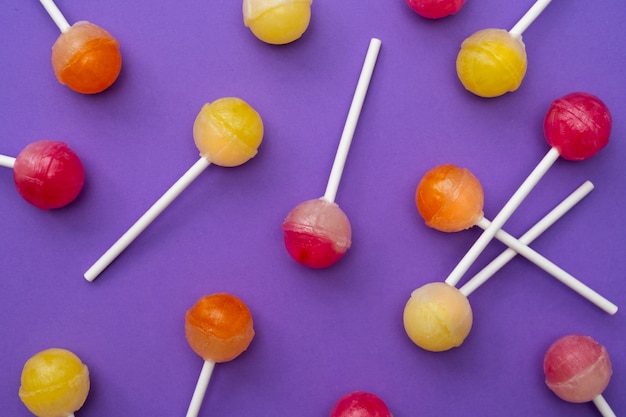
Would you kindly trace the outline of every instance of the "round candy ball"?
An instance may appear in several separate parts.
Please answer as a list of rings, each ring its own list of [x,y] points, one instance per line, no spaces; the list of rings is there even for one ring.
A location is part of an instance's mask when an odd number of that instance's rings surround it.
[[[111,86],[116,80],[121,70],[122,60],[118,42],[109,32],[94,24],[81,20],[73,25],[59,36],[52,48],[52,66],[57,79],[60,83],[66,85],[74,91],[85,94],[92,94],[101,92]]]
[[[262,141],[264,130],[262,119],[255,109],[242,99],[233,97],[226,97],[204,105],[201,109],[194,122],[193,129],[194,142],[202,157],[214,164],[225,167],[232,167],[241,165],[255,156]]]
[[[422,17],[433,19],[437,19],[456,14],[464,5],[466,0],[406,0],[409,7]]]
[[[502,29],[484,29],[475,33],[463,41],[456,62],[457,75],[465,88],[476,95],[487,98],[500,96],[518,89],[525,75],[527,68],[527,58],[524,44],[521,39]]]
[[[294,208],[288,215],[282,225],[285,246],[288,252],[295,261],[308,267],[318,269],[332,266],[343,257],[351,245],[351,226],[348,218],[338,205],[323,198],[303,202]]]
[[[246,350],[254,337],[253,321],[250,311],[243,301],[233,295],[226,293],[217,293],[202,297],[196,304],[185,313],[185,332],[188,343],[194,351],[206,361],[217,363],[233,360]]]
[[[480,182],[468,169],[449,164],[444,164],[433,168],[424,175],[418,184],[415,195],[415,200],[418,211],[429,227],[445,232],[457,232],[473,226],[483,217],[484,194]]]
[[[445,351],[461,345],[471,330],[473,319],[471,307],[467,298],[457,288],[442,282],[437,282],[424,285],[413,292],[405,307],[403,318],[405,330],[410,339],[417,345],[426,350],[436,352]]]
[[[546,352],[543,365],[547,385],[557,396],[566,401],[577,403],[587,402],[592,400],[603,392],[609,383],[612,373],[612,368],[607,349],[589,336],[574,334],[562,337],[553,343]]]
[[[393,417],[384,401],[372,393],[357,391],[348,394],[339,399],[330,413],[330,417]]]
[[[81,162],[77,155],[72,151],[66,143],[56,141],[42,140],[28,145],[20,152],[15,161],[14,168],[14,181],[18,192],[29,203],[43,210],[58,208],[65,206],[73,201],[81,191],[84,183],[84,170]]]
[[[21,376],[21,385],[19,389],[19,397],[28,409],[38,417],[58,417],[67,416],[81,408],[87,397],[90,387],[89,373],[88,369],[75,354],[65,349],[53,348],[42,351],[36,354],[25,363]]]
[[[259,39],[264,42],[277,45],[290,43],[300,38],[307,29],[309,25],[311,16],[311,6],[312,0],[243,0],[243,17],[245,26],[250,28],[253,34]]]
[[[558,150],[560,156],[568,160],[577,161],[589,158],[597,153],[608,144],[612,126],[612,118],[608,107],[596,96],[581,92],[574,92],[552,102],[544,118],[544,133],[548,144]]]

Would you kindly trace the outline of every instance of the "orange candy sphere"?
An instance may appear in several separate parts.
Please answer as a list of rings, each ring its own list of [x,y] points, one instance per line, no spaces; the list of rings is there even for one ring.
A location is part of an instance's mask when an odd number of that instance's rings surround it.
[[[68,30],[62,33],[52,47],[52,66],[57,79],[60,83],[66,85],[74,91],[85,94],[93,94],[101,92],[109,87],[116,81],[121,69],[122,60],[117,40],[105,30],[94,24],[84,21],[80,21],[71,26]]]
[[[429,227],[445,232],[455,232],[467,229],[475,225],[483,216],[484,193],[478,179],[467,169],[449,164],[445,164],[436,167],[427,172],[422,178],[417,187],[415,195],[416,204],[419,212]]]
[[[192,349],[206,361],[217,363],[233,360],[247,349],[254,336],[253,322],[251,314],[248,308],[239,298],[227,293],[218,293],[202,297],[192,308],[187,311],[185,318],[185,332],[187,340]]]

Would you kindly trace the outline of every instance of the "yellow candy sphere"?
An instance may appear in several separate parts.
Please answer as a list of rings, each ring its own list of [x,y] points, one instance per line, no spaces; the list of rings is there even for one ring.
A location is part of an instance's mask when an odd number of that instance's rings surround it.
[[[21,376],[21,385],[19,391],[19,397],[28,409],[38,417],[66,417],[82,407],[90,390],[89,370],[74,353],[63,349],[53,348],[38,353],[32,357],[25,363]]]
[[[243,0],[243,16],[245,26],[249,28],[256,37],[264,42],[277,45],[290,43],[300,38],[309,26],[311,15],[311,6],[312,0]]]
[[[442,282],[437,282],[424,285],[413,292],[405,307],[403,319],[406,333],[413,342],[425,350],[436,352],[445,351],[461,345],[471,330],[473,320],[472,311],[468,300],[459,290],[452,286]]]
[[[193,135],[195,144],[202,156],[214,164],[225,167],[239,166],[255,156],[263,138],[264,129],[261,117],[249,104],[239,98],[227,97],[205,104],[200,111],[195,120],[193,128]]]
[[[457,75],[466,89],[481,97],[496,97],[518,89],[525,75],[527,68],[527,58],[524,44],[521,39],[502,29],[485,29],[475,33],[463,41],[456,62]]]

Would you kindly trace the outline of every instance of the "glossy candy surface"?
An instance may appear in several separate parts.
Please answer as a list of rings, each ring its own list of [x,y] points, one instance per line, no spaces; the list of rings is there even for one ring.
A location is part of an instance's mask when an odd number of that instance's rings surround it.
[[[612,374],[612,368],[607,349],[588,336],[574,334],[562,337],[553,343],[546,352],[543,365],[547,385],[557,396],[566,401],[577,403],[587,402],[592,400],[603,392],[607,386]]]
[[[456,14],[464,5],[466,0],[406,0],[409,7],[422,17],[433,19],[437,19]]]
[[[415,290],[412,294],[404,309],[403,321],[406,333],[412,341],[423,349],[435,352],[444,351],[461,345],[471,330],[473,319],[471,307],[466,297],[457,288],[442,282],[436,282],[427,284]]]
[[[298,263],[313,268],[326,268],[338,262],[348,250],[351,244],[351,227],[348,218],[338,205],[320,197],[320,199],[308,200],[295,207],[288,215],[282,225],[285,245],[288,252]]]
[[[418,210],[428,226],[444,232],[457,232],[474,226],[483,216],[484,193],[478,179],[467,169],[449,164],[444,164],[433,168],[424,175],[418,184],[415,195],[415,199]]]
[[[85,94],[93,94],[101,92],[109,87],[116,81],[121,70],[122,60],[118,42],[109,32],[94,24],[85,21],[81,21],[76,23],[58,37],[52,48],[52,66],[57,79],[60,83],[66,85],[74,91]]]
[[[330,417],[393,417],[384,401],[377,396],[371,393],[358,391],[347,394],[338,400],[330,414]]]
[[[558,149],[560,156],[566,159],[575,161],[587,159],[594,155],[607,145],[612,128],[612,118],[608,107],[597,97],[588,93],[576,92],[567,95],[552,102],[544,118],[544,134],[549,145]]]
[[[214,164],[225,167],[239,166],[255,156],[263,138],[264,128],[261,117],[248,103],[241,99],[233,97],[226,97],[204,105],[195,119],[193,127],[193,135],[195,144],[202,156]]]
[[[14,181],[19,194],[32,205],[44,210],[62,207],[72,202],[78,195],[82,189],[84,182],[84,171],[81,161],[66,143],[47,140],[43,140],[29,144],[24,148],[16,158],[14,168]]]
[[[475,33],[463,41],[459,52],[457,56],[456,65],[457,74],[464,87],[471,92],[482,97],[496,97],[518,89],[526,73],[527,67],[527,58],[524,44],[521,39],[502,29],[484,29]]]
[[[245,26],[249,28],[256,37],[264,42],[277,45],[290,43],[300,38],[307,29],[309,25],[311,17],[311,6],[312,0],[243,0],[243,16]]]
[[[193,307],[186,312],[185,319],[185,332],[187,340],[192,349],[206,361],[217,363],[233,360],[246,350],[250,344],[254,336],[253,322],[251,314],[247,306],[239,298],[227,293],[217,293],[202,297]]]
[[[82,407],[87,397],[90,387],[89,373],[88,369],[74,353],[64,349],[52,348],[38,353],[32,357],[25,363],[21,376],[21,385],[19,391],[19,397],[28,409],[38,417],[66,417]]]

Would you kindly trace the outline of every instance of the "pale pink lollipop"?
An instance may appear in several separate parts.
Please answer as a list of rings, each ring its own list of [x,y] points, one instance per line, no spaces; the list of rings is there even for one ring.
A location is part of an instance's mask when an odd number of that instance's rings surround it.
[[[551,148],[541,161],[525,180],[445,280],[450,285],[456,285],[464,274],[521,203],[559,157],[574,161],[584,160],[593,156],[608,144],[610,134],[612,126],[612,120],[608,107],[598,98],[588,93],[573,93],[553,101],[544,118],[544,132],[547,141]]]
[[[543,365],[547,385],[557,396],[566,401],[576,403],[593,402],[604,417],[616,417],[614,413],[602,395],[609,383],[612,373],[612,365],[606,348],[590,337],[576,334],[572,334],[563,337],[554,342],[548,349],[545,355]]]

